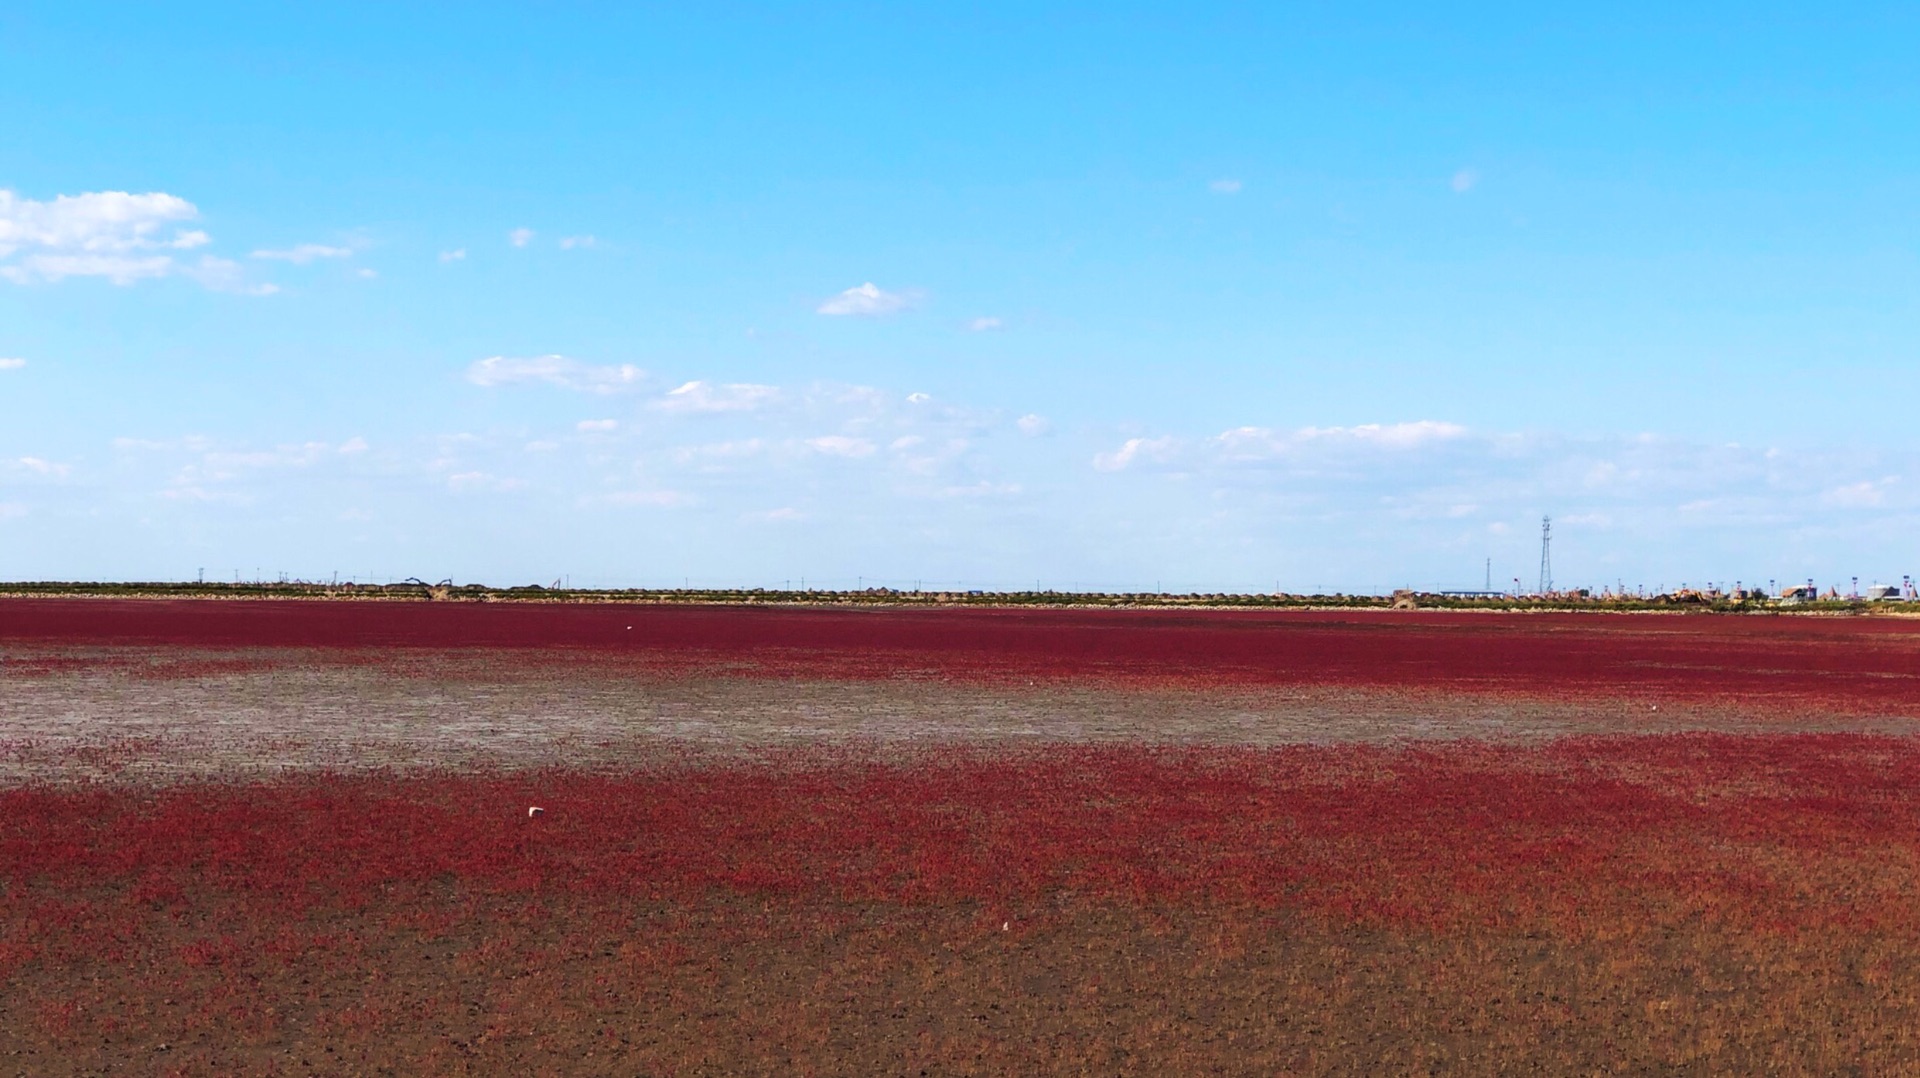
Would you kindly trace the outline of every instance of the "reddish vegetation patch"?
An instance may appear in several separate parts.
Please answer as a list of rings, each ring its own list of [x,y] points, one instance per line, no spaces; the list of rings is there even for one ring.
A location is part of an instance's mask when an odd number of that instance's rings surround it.
[[[1920,621],[1885,617],[1511,615],[1422,612],[885,609],[877,610],[533,604],[436,604],[399,602],[0,600],[0,645],[340,649],[346,659],[392,649],[516,649],[518,664],[538,663],[542,655],[741,676],[859,679],[925,677],[994,682],[1040,679],[1193,686],[1319,685],[1539,694],[1642,692],[1677,698],[1806,703],[1850,711],[1896,712],[1920,707]]]
[[[1116,611],[840,610],[306,602],[122,602],[0,600],[0,761],[45,756],[47,782],[0,788],[0,1054],[24,1073],[1301,1073],[1902,1070],[1920,1050],[1920,740],[1848,734],[1684,735],[1276,747],[1174,747],[1153,741],[1354,735],[1390,740],[1416,730],[1637,729],[1696,711],[1731,729],[1808,727],[1846,715],[1920,715],[1920,625],[1901,619]],[[523,771],[294,772],[277,779],[86,785],[189,734],[200,751],[345,766],[297,748],[437,736],[454,748],[538,742]],[[798,728],[864,731],[809,751],[766,747]],[[703,752],[682,733],[749,733]],[[966,748],[920,741],[998,729]],[[584,755],[580,739],[618,736],[604,756]]]
[[[626,773],[338,778],[153,790],[33,788],[0,793],[1,1050],[86,1070],[131,1058],[200,1070],[343,1069],[683,1072],[720,1069],[968,1071],[1469,1064],[1496,1046],[1508,1062],[1552,1069],[1690,1064],[1720,1070],[1909,1058],[1918,1049],[1915,886],[1920,875],[1920,746],[1910,740],[1822,734],[1752,738],[1700,736],[1565,740],[1535,747],[1202,749],[1058,748],[1019,754],[941,753],[904,763],[817,752]]]
[[[5,874],[18,883],[136,879],[144,896],[179,896],[205,884],[282,903],[358,904],[395,883],[447,881],[498,893],[555,892],[684,900],[716,889],[858,902],[1015,903],[1064,892],[1095,900],[1250,903],[1375,924],[1449,928],[1471,923],[1577,931],[1584,916],[1614,917],[1625,894],[1639,916],[1688,917],[1703,913],[1692,900],[1753,845],[1854,855],[1873,843],[1908,851],[1919,841],[1920,747],[1910,740],[1823,735],[1753,738],[1697,736],[1565,740],[1530,748],[1458,742],[1416,749],[1364,746],[1245,749],[1058,748],[1019,753],[951,753],[906,763],[789,752],[754,763],[706,763],[624,775],[556,773],[410,778],[299,778],[276,784],[194,786],[154,790],[27,788],[0,793]],[[1847,888],[1849,902],[1832,906],[1800,877],[1779,884],[1749,875],[1730,906],[1717,897],[1710,915],[1753,929],[1833,923],[1909,923],[1905,897]],[[1515,906],[1515,881],[1525,879],[1526,902]]]

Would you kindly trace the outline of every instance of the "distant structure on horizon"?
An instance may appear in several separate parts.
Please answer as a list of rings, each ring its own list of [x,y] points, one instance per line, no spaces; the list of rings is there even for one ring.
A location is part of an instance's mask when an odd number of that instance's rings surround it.
[[[1550,552],[1551,532],[1551,516],[1543,516],[1542,521],[1540,569],[1539,573],[1539,593],[1543,595],[1550,594],[1552,590],[1552,576]]]

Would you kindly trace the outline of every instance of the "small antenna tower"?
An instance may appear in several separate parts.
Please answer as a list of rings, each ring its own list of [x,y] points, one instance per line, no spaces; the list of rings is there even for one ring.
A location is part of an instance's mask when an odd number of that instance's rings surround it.
[[[1542,516],[1541,555],[1539,577],[1539,592],[1544,595],[1552,590],[1552,576],[1550,550],[1551,534],[1551,516]]]

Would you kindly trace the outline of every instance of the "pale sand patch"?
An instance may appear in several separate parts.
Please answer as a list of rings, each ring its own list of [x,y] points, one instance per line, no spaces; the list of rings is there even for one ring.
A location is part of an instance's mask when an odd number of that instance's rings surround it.
[[[1316,686],[1272,686],[1210,690],[1127,687],[1110,683],[1041,681],[986,685],[918,678],[836,681],[743,677],[722,668],[676,673],[633,663],[530,660],[521,652],[404,653],[374,663],[343,661],[338,652],[193,652],[153,649],[30,651],[16,648],[0,655],[0,784],[53,780],[161,781],[317,769],[629,766],[688,753],[739,753],[808,745],[845,745],[889,753],[944,745],[1015,746],[1055,743],[1139,743],[1259,746],[1468,738],[1521,743],[1569,735],[1705,730],[1776,733],[1797,730],[1920,731],[1913,716],[1827,713],[1781,704],[1663,701],[1633,694],[1553,698]]]

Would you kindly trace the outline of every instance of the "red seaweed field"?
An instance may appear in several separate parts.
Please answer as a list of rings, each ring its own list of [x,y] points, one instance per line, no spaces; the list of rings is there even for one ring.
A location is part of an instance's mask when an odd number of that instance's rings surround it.
[[[926,676],[983,681],[1058,678],[1215,686],[1301,684],[1557,694],[1637,690],[1696,698],[1780,699],[1851,708],[1920,705],[1920,618],[1876,617],[1536,614],[1373,611],[1250,611],[714,607],[548,604],[55,599],[0,601],[0,646],[207,649],[304,649],[324,652],[498,650],[536,661],[541,655],[691,667],[724,663],[733,675],[842,679]]]
[[[1920,1047],[1920,742],[1912,737],[1920,636],[1906,619],[1097,611],[838,611],[369,603],[108,603],[0,601],[0,1070],[31,1074],[707,1074],[1908,1072]]]

